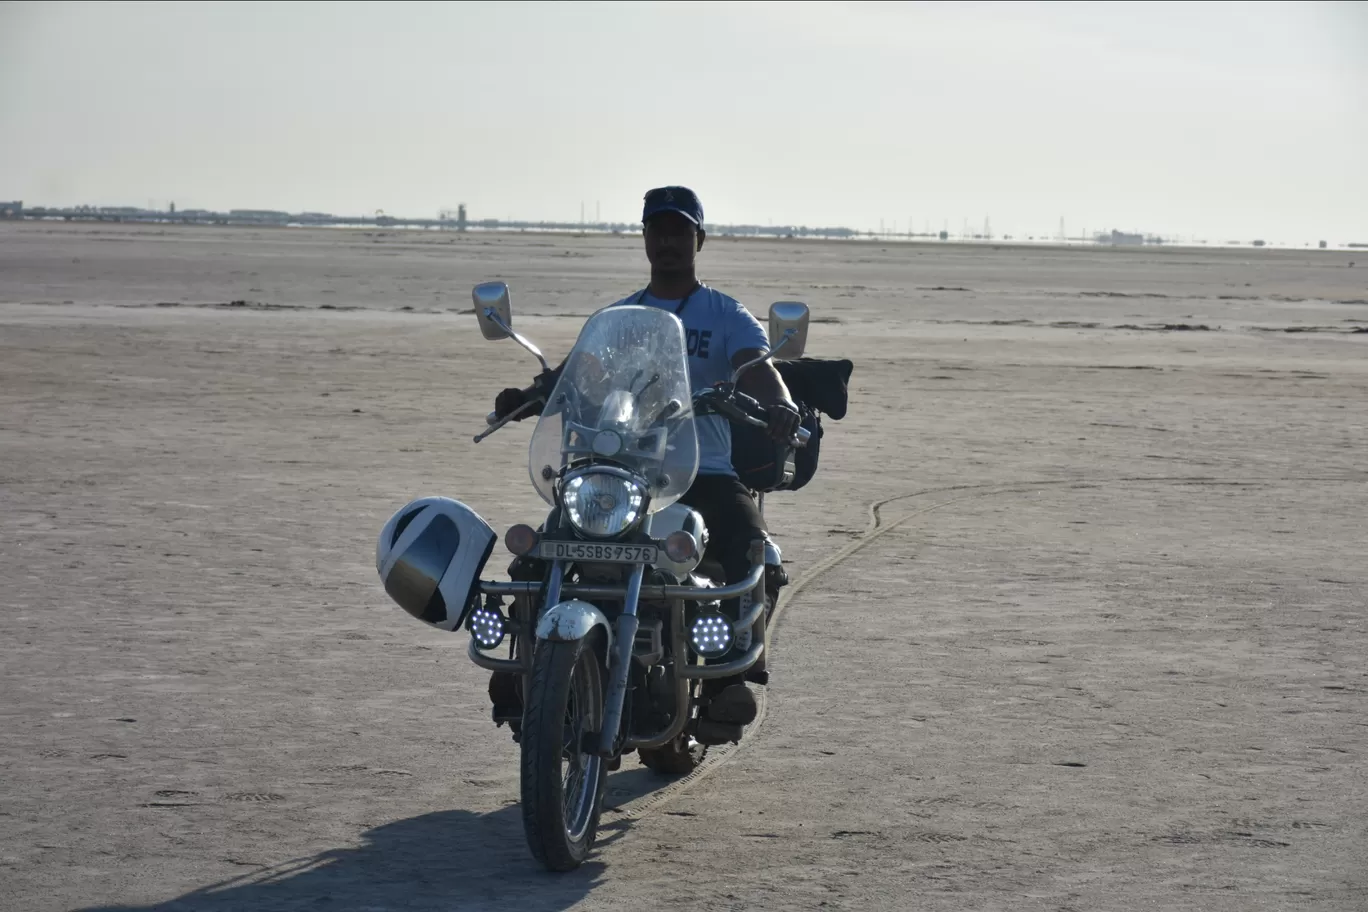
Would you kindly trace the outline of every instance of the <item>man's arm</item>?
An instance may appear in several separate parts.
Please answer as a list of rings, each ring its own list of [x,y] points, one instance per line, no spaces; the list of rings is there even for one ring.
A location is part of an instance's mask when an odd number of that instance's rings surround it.
[[[791,439],[799,426],[801,418],[783,379],[771,361],[765,361],[750,368],[741,375],[737,385],[738,390],[750,396],[768,409],[770,415],[769,430],[774,440],[783,442]],[[733,370],[765,354],[763,350],[751,348],[738,351],[731,360]]]

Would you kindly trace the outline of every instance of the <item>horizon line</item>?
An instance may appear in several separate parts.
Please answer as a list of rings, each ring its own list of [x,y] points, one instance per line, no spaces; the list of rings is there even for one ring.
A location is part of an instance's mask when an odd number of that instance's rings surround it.
[[[272,209],[230,209],[225,212],[198,208],[177,210],[172,202],[167,209],[130,206],[104,206],[85,204],[64,207],[24,206],[22,200],[0,201],[0,220],[45,220],[274,226],[285,227],[377,227],[384,228],[538,232],[592,231],[616,234],[641,232],[640,222],[532,220],[461,217],[463,204],[456,209],[440,209],[438,218],[418,218],[388,215],[380,208],[372,216],[353,216],[306,210],[298,212]],[[1368,244],[1346,241],[1306,240],[1269,242],[1262,238],[1215,241],[1190,235],[1111,229],[1072,236],[1050,233],[1002,234],[942,231],[876,231],[837,226],[726,224],[711,225],[708,233],[724,236],[769,236],[777,238],[813,237],[823,239],[867,238],[912,241],[966,241],[1004,243],[1087,243],[1120,246],[1241,246],[1291,248],[1316,245],[1321,249],[1358,249]]]

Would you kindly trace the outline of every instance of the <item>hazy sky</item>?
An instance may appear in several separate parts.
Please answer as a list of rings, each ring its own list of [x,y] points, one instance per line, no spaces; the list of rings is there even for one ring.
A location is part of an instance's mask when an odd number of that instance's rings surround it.
[[[683,182],[698,190],[710,221],[898,228],[991,223],[994,233],[1055,233],[1062,215],[1070,230],[1116,228],[1228,238],[1368,240],[1368,3],[771,3],[0,3],[0,196],[32,204],[177,205],[181,208],[264,208],[429,216],[464,201],[472,217],[578,219],[584,202],[587,216],[634,222],[645,188]]]

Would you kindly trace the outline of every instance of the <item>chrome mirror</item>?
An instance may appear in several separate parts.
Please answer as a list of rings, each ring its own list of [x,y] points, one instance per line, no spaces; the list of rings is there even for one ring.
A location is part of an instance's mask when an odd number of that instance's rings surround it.
[[[800,302],[776,302],[770,305],[768,335],[770,348],[768,353],[739,367],[734,373],[731,380],[733,384],[737,383],[742,374],[757,364],[776,359],[795,359],[800,357],[805,349],[809,315],[808,305]]]
[[[776,359],[790,360],[800,358],[805,350],[810,314],[808,306],[802,302],[785,301],[772,303],[769,312],[768,335],[771,351]]]
[[[511,325],[511,304],[508,285],[503,282],[489,282],[475,286],[472,293],[475,313],[483,336],[488,340],[498,340],[514,336]]]
[[[484,338],[491,340],[510,338],[536,357],[545,371],[550,369],[546,359],[535,345],[514,331],[511,326],[511,305],[508,286],[505,282],[490,282],[475,286],[472,293],[475,311]]]

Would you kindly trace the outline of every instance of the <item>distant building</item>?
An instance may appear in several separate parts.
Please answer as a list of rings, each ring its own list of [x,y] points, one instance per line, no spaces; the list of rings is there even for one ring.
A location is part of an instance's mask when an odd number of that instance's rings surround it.
[[[1328,245],[1325,240],[1321,240],[1318,245],[1320,249],[1326,249]]]
[[[466,205],[462,203],[458,205],[457,214],[457,230],[461,232],[467,231],[468,226]]]
[[[17,219],[22,217],[23,211],[23,205],[22,201],[0,201],[0,218],[9,219]]]
[[[267,222],[288,222],[291,218],[290,214],[282,211],[266,210],[241,210],[235,209],[229,211],[228,215],[233,219]]]
[[[1108,234],[1097,235],[1098,243],[1116,246],[1138,246],[1146,243],[1143,235],[1136,233],[1126,233],[1114,230]]]

